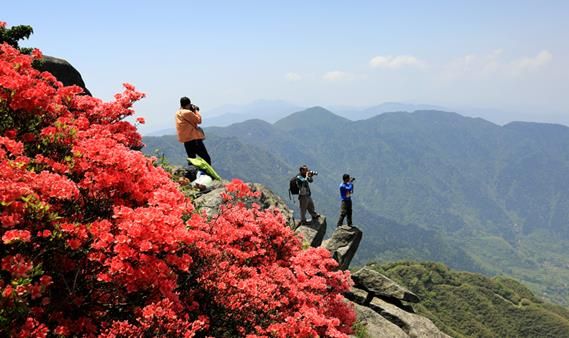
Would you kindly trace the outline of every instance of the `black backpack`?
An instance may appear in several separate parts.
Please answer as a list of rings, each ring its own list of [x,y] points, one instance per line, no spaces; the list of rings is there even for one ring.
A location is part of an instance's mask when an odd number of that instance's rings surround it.
[[[187,169],[185,171],[184,176],[192,182],[193,181],[197,178],[198,167],[197,169],[197,167],[193,165],[189,165]]]
[[[299,188],[298,183],[297,176],[295,176],[291,178],[289,182],[289,198],[293,199],[291,195],[298,195],[299,193]]]

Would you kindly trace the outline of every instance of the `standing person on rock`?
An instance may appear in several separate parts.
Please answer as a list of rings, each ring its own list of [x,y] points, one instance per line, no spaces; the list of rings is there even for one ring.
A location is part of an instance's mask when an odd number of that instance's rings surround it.
[[[313,182],[313,176],[317,176],[318,172],[309,170],[308,165],[304,165],[299,168],[299,173],[296,177],[299,193],[300,217],[300,224],[307,224],[306,217],[307,210],[311,216],[311,222],[317,220],[320,216],[315,210],[314,203],[311,197],[311,193],[309,184]]]
[[[180,109],[175,113],[176,123],[176,129],[179,142],[183,143],[188,157],[191,158],[198,156],[205,160],[207,163],[211,165],[211,159],[203,142],[205,135],[202,128],[197,125],[202,124],[202,118],[199,112],[199,107],[192,104],[190,99],[187,97],[182,97],[180,100]]]
[[[344,174],[342,178],[344,182],[339,185],[341,204],[340,216],[337,224],[337,228],[343,225],[344,218],[348,217],[347,218],[347,224],[350,228],[352,225],[352,202],[351,197],[354,191],[353,187],[353,183],[356,178],[350,178],[350,175]]]

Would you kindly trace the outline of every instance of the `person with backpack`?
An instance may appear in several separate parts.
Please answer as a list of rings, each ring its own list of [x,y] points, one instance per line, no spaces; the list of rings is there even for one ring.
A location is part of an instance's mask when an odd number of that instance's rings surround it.
[[[313,182],[313,176],[317,176],[318,172],[309,170],[308,165],[304,165],[299,168],[299,174],[295,177],[295,181],[296,187],[295,192],[297,192],[299,196],[300,214],[300,224],[309,224],[306,219],[306,212],[308,211],[312,218],[310,223],[318,219],[320,216],[315,210],[314,202],[311,197],[311,193],[309,184]]]
[[[341,204],[340,216],[337,224],[337,228],[343,225],[344,218],[347,217],[347,224],[350,228],[352,225],[352,202],[351,197],[354,191],[353,187],[353,183],[356,178],[350,178],[350,175],[344,174],[342,178],[344,182],[339,185]]]
[[[175,113],[177,135],[179,142],[183,143],[188,157],[191,158],[198,156],[205,160],[209,164],[211,165],[211,159],[203,142],[205,135],[201,127],[197,126],[202,123],[202,118],[199,112],[199,107],[192,104],[190,99],[187,97],[182,97],[180,100],[180,109]]]

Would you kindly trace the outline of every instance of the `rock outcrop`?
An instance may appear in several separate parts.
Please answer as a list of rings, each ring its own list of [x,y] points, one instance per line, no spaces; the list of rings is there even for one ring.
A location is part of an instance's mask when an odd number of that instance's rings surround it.
[[[326,233],[327,226],[326,217],[322,216],[308,224],[300,224],[295,228],[295,232],[300,235],[307,244],[312,247],[317,247],[321,245],[323,240]]]
[[[219,212],[220,208],[223,203],[222,193],[226,192],[224,186],[222,182],[216,182],[210,189],[208,192],[201,194],[193,200],[194,207],[199,211],[205,210],[207,216],[211,217]]]
[[[353,303],[358,317],[358,326],[364,330],[369,337],[387,338],[398,337],[422,337],[445,338],[450,337],[438,329],[428,318],[415,314],[413,308],[407,303],[416,303],[420,301],[419,297],[382,274],[376,271],[367,268],[363,268],[351,275],[355,285],[350,292],[346,294],[346,298]],[[357,227],[343,226],[336,228],[330,239],[323,242],[322,246],[328,249],[339,264],[339,269],[348,269],[350,262],[356,253],[363,234]],[[314,222],[307,225],[300,225],[294,230],[300,235],[312,246],[316,246],[321,240],[325,233],[325,219],[323,215],[319,223]]]
[[[367,307],[375,312],[401,329],[405,335],[403,337],[421,337],[444,338],[450,338],[450,336],[442,332],[427,318],[407,311],[393,304],[387,302],[378,298],[374,298]],[[367,297],[367,292],[354,288],[347,296],[352,302],[361,305]],[[360,307],[355,307],[358,312],[358,319],[364,323],[367,323],[360,315]],[[373,337],[392,337],[388,334],[384,333]],[[375,323],[374,319],[371,323]]]
[[[406,338],[410,336],[398,326],[394,324],[377,312],[369,307],[354,303],[355,309],[361,326],[363,326],[365,331],[369,337],[379,337],[402,338]]]
[[[410,291],[378,272],[367,268],[363,268],[351,275],[355,284],[351,291],[346,294],[347,301],[352,302],[358,316],[358,327],[365,331],[368,337],[389,338],[396,337],[427,337],[444,338],[451,337],[440,331],[428,318],[415,314],[410,303],[416,303],[420,301],[418,297]],[[306,244],[313,247],[322,246],[329,250],[339,264],[339,269],[347,269],[357,250],[363,234],[357,227],[342,226],[335,229],[330,239],[323,241],[326,231],[326,217],[322,216],[318,219],[308,224],[298,225],[293,218],[293,213],[279,196],[273,193],[261,184],[250,184],[251,190],[261,192],[260,196],[252,202],[258,203],[263,208],[279,208],[286,220],[288,226],[295,230],[298,235],[302,237]],[[194,205],[199,210],[205,210],[207,215],[211,217],[218,213],[223,200],[221,194],[225,191],[223,182],[218,182],[208,191],[193,199]]]
[[[35,66],[38,70],[43,71],[48,71],[53,75],[61,82],[66,86],[75,85],[82,87],[86,95],[91,95],[90,91],[86,87],[81,75],[70,63],[63,59],[58,58],[50,56],[44,55],[40,62]]]
[[[333,234],[332,237],[324,242],[323,246],[331,252],[333,257],[339,262],[339,269],[344,270],[348,269],[349,265],[355,254],[359,246],[359,244],[362,238],[362,232],[357,227],[341,226],[336,229]]]
[[[402,303],[400,302],[410,302],[415,303],[419,302],[419,298],[413,293],[393,281],[379,272],[367,268],[363,268],[352,274],[352,278],[357,288],[367,291],[368,293],[365,304],[369,304],[373,297],[378,297],[386,301],[397,305]]]

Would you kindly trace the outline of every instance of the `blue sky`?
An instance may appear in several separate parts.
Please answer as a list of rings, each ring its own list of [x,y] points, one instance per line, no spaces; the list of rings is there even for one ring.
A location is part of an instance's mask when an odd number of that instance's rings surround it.
[[[227,103],[244,104],[260,99],[285,100],[302,106],[323,105],[371,106],[385,102],[401,102],[431,104],[447,107],[473,115],[480,109],[480,116],[500,123],[518,119],[569,124],[569,19],[569,1],[435,1],[428,1],[150,1],[46,1],[10,2],[2,5],[0,20],[12,25],[30,24],[36,33],[21,45],[40,48],[45,54],[67,59],[81,72],[88,87],[94,95],[107,100],[127,81],[148,95],[135,108],[148,121],[147,130],[170,127],[180,96],[189,96],[204,112]]]

